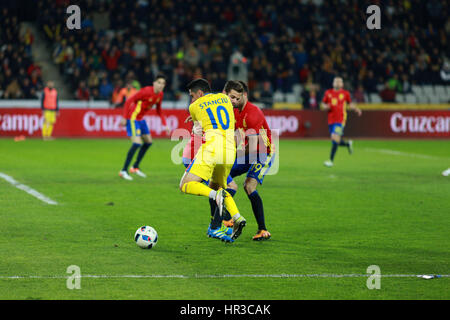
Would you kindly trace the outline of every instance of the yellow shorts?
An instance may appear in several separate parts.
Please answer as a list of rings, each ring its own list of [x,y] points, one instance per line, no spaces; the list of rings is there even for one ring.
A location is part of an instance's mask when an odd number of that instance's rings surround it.
[[[214,144],[214,141],[208,141],[200,147],[190,165],[187,167],[186,171],[199,177],[206,181],[209,181],[217,184],[223,188],[227,188],[227,179],[235,160],[236,150],[232,148],[221,148]]]
[[[44,110],[44,120],[46,123],[53,124],[56,122],[56,111],[50,110]]]

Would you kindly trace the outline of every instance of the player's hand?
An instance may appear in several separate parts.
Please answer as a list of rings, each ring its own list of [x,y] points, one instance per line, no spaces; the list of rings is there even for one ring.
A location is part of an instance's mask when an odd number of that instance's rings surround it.
[[[358,116],[361,116],[362,115],[362,111],[360,109],[356,109],[356,112]]]
[[[170,136],[171,131],[169,127],[167,126],[166,125],[164,129],[167,135]]]
[[[122,118],[120,124],[122,126],[126,126],[126,119]]]
[[[192,116],[190,115],[185,119],[184,123],[187,123],[192,121]]]
[[[202,136],[203,134],[203,130],[201,124],[198,122],[194,122],[193,128],[192,131],[195,135]]]

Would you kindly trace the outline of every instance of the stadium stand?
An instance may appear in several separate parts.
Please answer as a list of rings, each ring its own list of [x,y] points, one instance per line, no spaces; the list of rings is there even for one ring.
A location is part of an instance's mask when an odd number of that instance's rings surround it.
[[[20,21],[15,11],[11,11],[8,7],[2,7],[0,13],[0,98],[5,99],[34,99],[38,98],[38,92],[42,90],[43,86],[40,67],[33,61],[32,54],[32,45],[35,38],[28,28],[24,30],[20,28]]]
[[[187,82],[196,77],[205,77],[211,80],[213,89],[219,92],[228,78],[247,80],[252,94],[251,100],[266,102],[299,102],[310,96],[320,98],[324,91],[329,88],[335,74],[343,77],[349,90],[365,102],[376,103],[387,101],[410,103],[448,103],[450,98],[449,35],[450,31],[449,4],[444,1],[396,0],[376,1],[382,8],[382,30],[370,30],[366,28],[366,1],[356,0],[262,1],[214,0],[205,5],[203,1],[142,0],[102,1],[69,1],[80,6],[82,14],[82,30],[68,30],[60,17],[67,16],[65,10],[70,2],[63,0],[43,0],[38,3],[36,20],[39,28],[45,35],[56,64],[80,99],[109,100],[115,87],[133,79],[136,87],[149,85],[154,75],[162,71],[168,78],[168,85],[165,90],[166,100],[182,99]],[[0,57],[6,58],[4,45]]]

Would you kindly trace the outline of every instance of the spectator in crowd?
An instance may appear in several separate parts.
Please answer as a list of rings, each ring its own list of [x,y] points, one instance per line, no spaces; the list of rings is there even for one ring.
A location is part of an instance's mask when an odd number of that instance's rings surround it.
[[[123,81],[121,80],[116,80],[115,85],[112,92],[110,100],[110,106],[115,107],[117,107],[123,103],[123,102],[120,95],[120,91],[122,90],[123,86]]]
[[[101,82],[101,83],[99,87],[99,95],[101,99],[105,100],[109,100],[109,99],[111,96],[114,88],[113,88],[112,84],[108,81],[107,77],[104,77]]]
[[[309,93],[309,108],[313,110],[317,110],[319,106],[319,103],[316,90],[313,88],[312,88]]]
[[[133,46],[133,52],[135,53],[135,57],[138,59],[143,59],[147,57],[147,45],[143,40],[141,37],[138,37],[134,45]]]
[[[310,103],[310,94],[309,90],[305,89],[304,89],[301,94],[303,109],[309,109],[311,108]]]
[[[132,96],[138,91],[133,85],[133,80],[134,79],[130,78],[127,82],[125,87],[120,89],[114,106],[117,108],[122,107],[126,100],[127,99]]]
[[[407,74],[402,74],[401,87],[401,93],[405,94],[407,93],[411,93],[412,91],[412,87],[411,83]]]
[[[364,89],[362,85],[360,83],[357,88],[353,93],[353,100],[357,103],[365,103]]]
[[[395,102],[396,92],[389,84],[390,83],[386,82],[383,90],[381,90],[379,94],[383,102],[391,102],[389,103]]]
[[[440,75],[442,82],[448,84],[450,81],[450,61],[449,63],[448,61],[444,63],[440,71]]]
[[[108,46],[105,48],[102,53],[102,57],[105,61],[106,69],[112,73],[113,71],[117,70],[118,66],[118,61],[121,55],[121,53],[118,48],[117,46],[113,46],[110,50]]]
[[[308,65],[306,62],[302,67],[299,72],[299,82],[301,83],[305,83],[307,80],[310,74],[310,70]]]
[[[20,29],[19,13],[6,7],[2,7],[0,13],[0,89],[0,98],[9,99],[17,99],[19,98],[32,99],[36,98],[37,92],[42,90],[42,80],[39,66],[33,61],[32,52],[32,46],[34,42],[34,36],[30,28]]]
[[[247,71],[245,82],[252,83],[261,92],[264,82],[269,81],[273,90],[290,91],[293,83],[306,83],[309,77],[321,86],[317,91],[318,95],[329,86],[336,73],[344,75],[353,89],[362,83],[365,93],[377,93],[387,81],[396,82],[396,90],[403,90],[404,74],[413,84],[435,84],[447,81],[449,70],[441,66],[448,57],[449,4],[444,1],[388,1],[386,6],[382,6],[383,28],[375,33],[360,29],[360,14],[366,4],[360,0],[349,0],[346,6],[336,1],[309,1],[295,2],[291,0],[274,4],[251,0],[244,2],[235,0],[211,2],[206,10],[202,1],[192,0],[188,4],[169,1],[167,5],[151,6],[148,1],[126,0],[119,2],[83,1],[83,11],[90,13],[84,17],[82,30],[74,32],[66,30],[58,17],[65,16],[65,1],[41,0],[38,4],[37,22],[50,44],[55,43],[64,54],[58,54],[61,68],[76,91],[81,81],[87,82],[91,71],[107,70],[108,82],[113,83],[117,74],[125,80],[127,71],[133,71],[138,81],[143,82],[142,70],[147,67],[153,75],[161,71],[168,75],[165,95],[174,97],[185,89],[186,84],[200,73],[209,79],[214,72],[216,81],[234,75],[241,76],[240,71]],[[14,30],[19,24],[3,9],[0,18],[1,43],[14,43]],[[2,62],[12,61],[13,52],[21,52],[5,45],[0,48]],[[191,21],[205,22],[196,26]],[[26,46],[29,41],[24,39],[23,52]],[[30,63],[29,59],[24,59],[23,64]],[[71,74],[64,72],[71,69]]]
[[[36,99],[37,97],[37,95],[35,89],[31,83],[30,79],[27,77],[25,77],[22,81],[22,85],[23,99]]]
[[[94,90],[93,89],[98,87],[100,81],[98,76],[95,70],[91,70],[89,76],[87,80],[87,85],[90,90]]]
[[[309,85],[311,86],[308,86],[303,90],[301,95],[302,99],[303,108],[305,109],[318,110],[319,108],[319,102],[317,90],[317,86],[313,85]]]
[[[265,81],[263,84],[263,88],[259,98],[258,100],[269,106],[271,106],[273,102],[273,92],[272,90],[270,81]]]
[[[7,99],[18,99],[22,97],[22,92],[18,81],[15,77],[6,87],[4,94],[4,98]]]
[[[86,83],[83,81],[82,80],[79,84],[79,86],[76,92],[76,98],[79,100],[85,101],[89,101],[90,99],[90,93],[87,87],[86,88]]]
[[[399,81],[398,76],[397,74],[393,74],[393,76],[389,79],[387,83],[388,83],[389,88],[397,92],[401,92],[402,90],[401,82]]]

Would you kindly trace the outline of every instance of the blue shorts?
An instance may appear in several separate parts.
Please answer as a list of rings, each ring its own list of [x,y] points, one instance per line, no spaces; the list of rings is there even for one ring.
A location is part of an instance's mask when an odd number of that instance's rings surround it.
[[[260,184],[262,184],[265,176],[268,172],[273,163],[275,157],[275,153],[273,153],[261,158],[258,157],[257,161],[252,162],[254,163],[249,163],[249,158],[248,154],[245,158],[236,159],[234,164],[229,175],[233,178],[242,174],[247,173],[247,177],[256,179]]]
[[[183,165],[186,167],[184,168],[188,168],[192,161],[193,160],[183,157],[182,159]],[[230,174],[227,178],[227,185],[233,181],[232,177],[231,176]]]
[[[191,159],[183,157],[182,160],[183,164],[185,167],[186,169],[192,161]]]
[[[332,123],[334,124],[328,124],[330,136],[332,134],[340,135],[338,136],[343,136],[344,132],[344,125],[341,123]]]
[[[128,138],[129,137],[145,135],[151,134],[150,133],[149,129],[145,120],[131,120],[127,119],[126,128]]]

